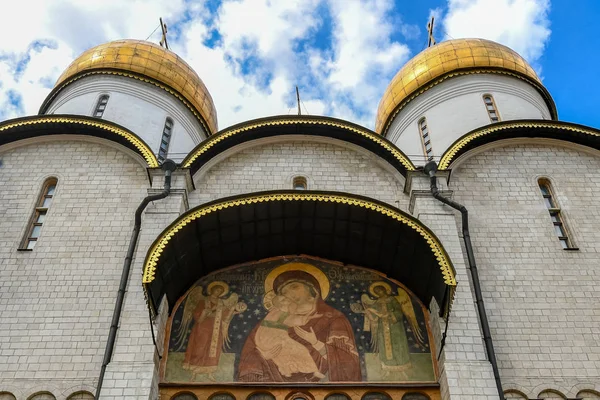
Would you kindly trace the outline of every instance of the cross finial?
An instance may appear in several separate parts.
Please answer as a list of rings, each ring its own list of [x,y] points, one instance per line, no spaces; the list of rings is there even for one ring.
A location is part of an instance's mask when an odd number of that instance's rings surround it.
[[[301,115],[300,99],[299,90],[298,86],[296,86],[296,95],[297,99],[298,115]]]
[[[436,43],[435,39],[433,35],[434,22],[434,18],[432,15],[430,22],[429,21],[427,25],[428,37],[428,43],[427,47],[430,47],[436,44]]]
[[[159,17],[162,33],[162,37],[159,43],[159,44],[167,49],[170,49],[168,48],[167,35],[167,26],[164,22],[163,24],[162,16],[160,19]]]

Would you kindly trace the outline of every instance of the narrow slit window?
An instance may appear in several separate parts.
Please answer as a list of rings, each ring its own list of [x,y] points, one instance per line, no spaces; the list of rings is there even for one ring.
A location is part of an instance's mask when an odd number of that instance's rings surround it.
[[[307,190],[307,182],[306,178],[301,176],[296,176],[298,177],[294,177],[293,182],[293,189],[296,190]]]
[[[490,119],[491,123],[499,122],[500,118],[493,98],[491,95],[484,95],[483,98],[484,103]]]
[[[430,137],[426,119],[422,117],[418,124],[421,136],[422,143],[425,156],[428,161],[433,160],[434,156]]]
[[[102,95],[99,99],[94,112],[94,117],[101,118],[102,118],[103,114],[105,110],[109,99],[109,95]]]
[[[45,223],[47,214],[50,206],[51,206],[55,193],[57,185],[57,178],[49,178],[44,184],[32,215],[30,224],[25,237],[20,248],[23,250],[33,250],[41,234],[43,224]]]
[[[575,249],[569,235],[562,216],[561,210],[555,198],[549,181],[545,179],[542,179],[538,181],[539,186],[545,205],[548,210],[554,227],[554,231],[563,249]]]
[[[166,118],[158,154],[158,161],[162,163],[167,159],[168,150],[172,134],[173,126],[174,124],[172,118]]]

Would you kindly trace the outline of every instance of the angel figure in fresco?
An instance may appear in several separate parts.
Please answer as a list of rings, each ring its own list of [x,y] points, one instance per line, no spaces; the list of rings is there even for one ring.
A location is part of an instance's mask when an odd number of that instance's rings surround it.
[[[372,299],[368,294],[361,295],[361,303],[355,303],[350,307],[354,312],[365,313],[363,330],[371,332],[371,341],[372,351],[379,354],[382,370],[385,378],[392,372],[397,372],[403,379],[408,379],[407,370],[411,368],[409,347],[407,337],[407,331],[404,322],[404,316],[408,322],[416,340],[419,345],[424,345],[425,339],[418,323],[409,294],[399,286],[395,295],[389,284],[380,280],[372,284],[369,289],[370,294],[376,299]]]
[[[207,296],[203,295],[203,290],[201,286],[194,288],[187,297],[184,307],[181,324],[177,333],[176,346],[181,348],[185,340],[189,327],[193,325],[189,338],[182,367],[192,373],[194,381],[198,381],[198,375],[206,375],[209,381],[215,381],[214,374],[217,370],[222,350],[229,347],[230,341],[228,332],[230,323],[234,315],[244,312],[248,306],[243,302],[239,301],[239,296],[235,293],[231,293],[228,297],[224,297],[229,293],[229,286],[223,281],[214,281],[207,286]]]

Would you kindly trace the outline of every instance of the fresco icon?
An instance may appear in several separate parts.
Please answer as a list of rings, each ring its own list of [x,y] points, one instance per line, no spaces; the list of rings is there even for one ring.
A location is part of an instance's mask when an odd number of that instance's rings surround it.
[[[271,305],[271,309],[252,331],[246,340],[241,355],[238,370],[238,380],[245,382],[317,382],[322,380],[335,381],[361,381],[361,373],[358,352],[356,348],[352,326],[344,314],[325,302],[330,286],[329,280],[321,270],[310,264],[304,263],[287,263],[276,268],[269,273],[265,282],[265,306]]]
[[[170,335],[167,339],[168,351],[163,367],[163,381],[177,383],[283,383],[304,382],[309,383],[362,382],[435,382],[434,365],[429,345],[429,334],[425,310],[415,297],[402,286],[373,271],[357,267],[352,267],[304,256],[273,259],[229,268],[207,276],[198,281],[175,307],[170,322]]]
[[[183,369],[190,371],[194,381],[200,380],[199,376],[204,375],[210,381],[216,381],[215,374],[218,368],[222,350],[228,348],[230,343],[229,326],[234,315],[244,312],[247,308],[246,304],[238,300],[239,296],[235,293],[229,294],[229,285],[221,281],[214,281],[206,286],[206,296],[204,295],[202,286],[196,286],[189,294],[183,308],[183,320],[177,332],[175,345],[176,349],[182,349],[183,344],[187,342],[185,349],[185,357],[182,364]]]
[[[410,380],[408,372],[411,368],[410,352],[407,335],[411,331],[419,347],[425,345],[425,337],[417,319],[410,297],[406,291],[400,287],[396,289],[398,293],[393,293],[389,283],[382,281],[377,281],[369,286],[369,294],[361,295],[361,302],[351,304],[352,312],[364,314],[364,322],[363,331],[371,333],[371,351],[378,355],[381,370],[382,374],[376,373],[381,380]],[[373,361],[366,364],[368,367],[378,363]],[[409,324],[405,327],[404,319]]]

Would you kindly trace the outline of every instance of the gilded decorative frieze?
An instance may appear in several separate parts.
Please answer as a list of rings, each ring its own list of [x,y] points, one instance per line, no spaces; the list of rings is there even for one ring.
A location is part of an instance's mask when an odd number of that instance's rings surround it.
[[[184,227],[195,220],[219,210],[250,204],[254,204],[275,201],[310,201],[339,203],[369,209],[389,217],[411,228],[424,238],[435,257],[442,273],[446,284],[451,287],[451,295],[453,294],[456,281],[453,269],[449,258],[438,239],[423,225],[413,218],[387,206],[363,199],[340,195],[332,194],[306,193],[270,193],[268,194],[252,195],[247,197],[215,203],[192,210],[173,223],[155,242],[151,248],[146,259],[143,272],[143,284],[149,284],[155,279],[156,269],[160,258],[169,241]]]
[[[539,129],[555,129],[579,133],[596,137],[600,137],[600,132],[583,127],[575,126],[563,123],[546,121],[538,121],[516,122],[490,125],[470,133],[457,140],[442,156],[439,163],[439,169],[442,170],[448,169],[450,165],[454,160],[457,153],[469,143],[476,139],[496,132],[522,128]]]
[[[555,119],[557,115],[556,109],[548,94],[545,96],[545,89],[540,85],[535,82],[520,75],[501,70],[477,69],[471,69],[473,70],[459,71],[455,71],[446,75],[435,81],[421,88],[397,104],[397,108],[393,109],[393,110],[386,120],[376,127],[377,132],[381,128],[381,134],[385,137],[392,122],[399,112],[407,106],[412,100],[446,80],[453,77],[478,74],[494,74],[505,75],[520,79],[532,85],[538,89],[547,103],[552,103],[550,109],[551,114]]]
[[[169,87],[164,85],[157,81],[140,75],[121,71],[109,70],[97,70],[89,72],[77,76],[63,83],[53,95],[54,97],[67,86],[84,77],[94,75],[113,75],[126,77],[138,80],[156,86],[174,96],[184,104],[194,115],[205,131],[206,131],[209,136],[217,130],[216,122],[212,125],[209,126],[207,122],[191,103],[186,100],[187,99]]]
[[[371,131],[337,121],[320,118],[298,118],[290,117],[285,119],[280,119],[264,120],[246,125],[237,128],[226,130],[212,137],[205,141],[182,162],[182,167],[189,168],[198,157],[220,142],[237,134],[265,126],[286,125],[294,124],[317,125],[326,125],[347,130],[354,133],[362,136],[374,142],[390,153],[409,171],[415,170],[415,167],[408,157],[407,157],[396,147],[388,141]]]
[[[159,165],[156,157],[148,145],[135,135],[123,129],[98,121],[92,120],[82,117],[76,117],[72,116],[66,117],[62,117],[50,115],[45,115],[41,116],[35,116],[25,119],[19,120],[15,122],[8,121],[4,124],[0,124],[0,132],[8,130],[15,127],[24,126],[36,125],[48,123],[53,123],[78,124],[101,129],[123,137],[135,147],[139,151],[146,161],[149,167],[153,168]]]

